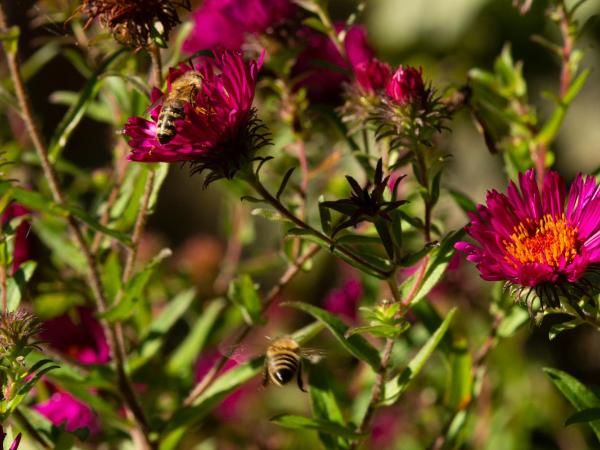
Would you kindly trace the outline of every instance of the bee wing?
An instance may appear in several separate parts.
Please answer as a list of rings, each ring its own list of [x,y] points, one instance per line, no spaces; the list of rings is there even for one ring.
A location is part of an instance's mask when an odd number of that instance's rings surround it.
[[[145,111],[145,114],[149,115],[163,102],[165,98],[165,94],[164,93],[155,98],[154,100],[150,105]]]
[[[228,359],[232,359],[239,363],[246,362],[250,353],[248,347],[243,344],[237,344],[221,343],[218,347],[219,352]]]
[[[307,359],[310,363],[315,364],[321,361],[326,356],[326,352],[324,350],[315,348],[304,348],[304,347],[300,349],[300,354],[302,358]]]

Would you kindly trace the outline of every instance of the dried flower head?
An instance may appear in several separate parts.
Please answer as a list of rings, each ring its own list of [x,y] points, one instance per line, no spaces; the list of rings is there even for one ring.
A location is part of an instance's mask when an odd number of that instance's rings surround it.
[[[125,45],[136,48],[148,47],[152,41],[164,46],[168,38],[171,29],[180,23],[177,11],[178,6],[190,10],[190,0],[84,0],[78,11],[87,16],[86,28],[94,19],[98,19],[101,25],[109,29],[117,41]]]
[[[257,150],[269,143],[268,135],[252,107],[258,73],[263,60],[244,62],[241,52],[233,51],[215,52],[214,57],[200,57],[195,65],[182,64],[176,69],[171,69],[168,78],[167,95],[163,95],[158,89],[154,89],[151,100],[158,103],[150,112],[151,121],[135,116],[127,121],[124,132],[129,138],[128,142],[132,150],[129,156],[130,160],[142,162],[187,162],[191,164],[193,173],[209,171],[204,185],[221,178],[232,178],[237,171],[251,162]],[[180,101],[181,106],[177,106],[178,116],[173,118],[174,107],[170,106],[172,122],[169,126],[170,139],[160,142],[157,136],[162,109],[165,105],[165,99],[172,99],[174,82],[190,71],[197,71],[201,80],[199,87]]]
[[[560,306],[560,296],[569,299],[580,297],[591,289],[598,290],[586,277],[599,271],[600,255],[600,188],[593,177],[578,176],[573,183],[567,196],[564,182],[558,173],[551,171],[545,175],[542,190],[538,188],[533,169],[519,176],[519,189],[516,184],[511,182],[505,195],[491,190],[487,195],[487,205],[479,205],[476,213],[470,213],[471,222],[465,229],[480,245],[464,242],[457,243],[456,248],[466,254],[468,260],[476,263],[482,278],[491,281],[503,280],[522,291],[535,292],[542,301],[542,306]]]
[[[36,317],[21,309],[16,310],[18,311],[4,313],[0,315],[0,355],[12,354],[16,356],[26,353],[26,348],[31,347],[37,348],[36,342],[31,340],[41,331],[40,323]]]

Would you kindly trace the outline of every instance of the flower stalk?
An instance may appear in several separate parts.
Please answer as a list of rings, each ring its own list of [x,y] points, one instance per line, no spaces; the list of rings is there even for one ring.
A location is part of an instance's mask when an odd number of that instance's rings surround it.
[[[39,129],[34,118],[21,73],[16,50],[9,52],[5,46],[5,54],[16,95],[28,133],[33,143],[54,200],[58,205],[63,206],[67,203],[61,189],[56,172],[49,159],[48,152]],[[119,345],[116,330],[105,321],[103,321],[110,347],[115,359],[119,389],[125,402],[134,415],[136,424],[144,438],[146,448],[151,449],[155,447],[149,440],[149,426],[142,408],[135,394],[130,380],[125,370],[125,355]],[[72,239],[84,255],[88,271],[87,275],[99,312],[103,314],[108,308],[108,302],[101,281],[97,265],[93,255],[85,239],[80,225],[72,215],[68,214],[66,219]],[[0,31],[4,32],[8,29],[4,8],[0,3]]]

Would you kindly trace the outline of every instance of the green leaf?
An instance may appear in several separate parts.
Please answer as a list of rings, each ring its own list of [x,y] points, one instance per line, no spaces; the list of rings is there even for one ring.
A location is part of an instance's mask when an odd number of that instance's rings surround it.
[[[320,219],[321,227],[324,233],[328,235],[331,233],[331,227],[332,221],[331,214],[328,207],[323,206],[324,198],[325,196],[321,195],[318,200],[319,204],[319,215]]]
[[[308,370],[310,377],[309,390],[311,401],[311,406],[314,418],[321,420],[327,420],[345,427],[346,423],[333,391],[330,386],[331,382],[335,378],[321,365],[309,365]],[[325,448],[334,450],[348,448],[348,442],[343,439],[338,439],[326,433],[319,433],[319,437]]]
[[[448,314],[444,320],[434,333],[430,337],[425,344],[411,360],[401,374],[387,381],[385,385],[385,394],[384,399],[380,404],[388,406],[394,403],[406,390],[414,378],[419,374],[426,362],[431,356],[438,345],[446,333],[453,319],[457,308],[453,308]]]
[[[111,322],[128,319],[133,314],[138,301],[142,295],[156,268],[160,262],[172,254],[171,249],[165,248],[160,251],[146,266],[142,271],[134,275],[125,288],[125,292],[121,301],[117,304],[113,305],[99,316]]]
[[[524,309],[517,306],[513,306],[508,314],[503,318],[498,326],[497,335],[502,338],[506,338],[511,336],[526,323],[529,321],[529,316],[528,312]]]
[[[341,344],[347,350],[356,357],[372,366],[374,370],[378,371],[380,367],[380,360],[378,351],[362,337],[358,335],[354,335],[346,338],[345,335],[349,328],[339,318],[320,308],[303,302],[285,302],[281,305],[291,307],[306,312],[318,320],[324,323],[334,336]]]
[[[431,252],[429,261],[426,268],[419,286],[412,299],[411,304],[417,303],[425,297],[435,286],[444,274],[450,260],[455,253],[454,244],[465,236],[465,231],[461,229],[446,236],[442,241],[439,247]],[[416,274],[411,277],[402,287],[405,294],[411,291],[413,287],[419,280],[420,268]]]
[[[456,203],[465,213],[472,212],[476,211],[477,207],[476,203],[467,195],[459,191],[455,190],[449,190],[450,193]]]
[[[130,359],[129,366],[131,371],[135,371],[151,359],[159,351],[163,344],[167,333],[188,309],[196,296],[195,289],[192,288],[180,293],[173,299],[169,303],[165,310],[159,316],[155,318],[150,326],[146,336],[142,341],[139,351]]]
[[[258,324],[263,324],[266,322],[262,317],[262,305],[259,294],[257,289],[258,287],[249,275],[244,274],[231,282],[228,291],[228,296],[231,301],[239,307],[240,307],[246,321],[249,325]]]
[[[571,425],[571,424],[587,422],[598,421],[600,424],[600,406],[595,408],[590,408],[579,411],[570,416],[565,422],[565,426]]]
[[[276,198],[278,201],[285,190],[285,189],[289,181],[289,180],[293,173],[296,168],[297,167],[293,167],[289,169],[288,169],[283,178],[276,194]]]
[[[590,389],[568,374],[559,370],[551,368],[543,368],[555,385],[573,406],[580,412],[594,408],[600,407],[600,400]],[[600,440],[600,420],[595,420],[587,422],[593,430],[597,438]]]
[[[13,275],[7,279],[7,295],[8,311],[12,312],[16,311],[27,288],[27,284],[33,275],[37,266],[36,261],[24,261]]]
[[[103,233],[112,237],[127,245],[131,245],[131,240],[129,236],[101,225],[97,220],[82,209],[73,205],[59,205],[40,193],[17,187],[6,181],[0,181],[0,194],[9,193],[10,197],[27,208],[38,211],[43,212],[52,216],[57,216],[65,218],[71,215],[75,217],[96,231]]]
[[[12,55],[16,54],[18,49],[18,44],[20,33],[19,27],[15,25],[11,27],[6,30],[1,30],[3,31],[0,35],[0,40],[6,53]]]
[[[120,48],[107,58],[92,74],[86,83],[80,94],[79,100],[69,109],[57,127],[49,145],[49,157],[52,162],[56,162],[61,152],[65,147],[70,136],[80,121],[88,107],[100,89],[100,82],[99,75],[103,73],[117,58],[126,53],[126,48]]]
[[[173,375],[190,373],[199,353],[203,350],[210,332],[224,307],[227,304],[223,298],[217,298],[209,303],[203,310],[201,315],[183,341],[171,356],[167,364],[167,372]]]
[[[539,132],[535,138],[538,143],[549,146],[556,137],[562,124],[568,108],[571,103],[583,87],[584,84],[590,74],[590,70],[586,69],[573,81],[563,99],[558,99],[558,103],[555,108],[552,114],[544,126]]]
[[[345,336],[348,337],[357,334],[363,334],[367,333],[377,337],[384,338],[394,338],[405,332],[410,326],[409,322],[403,322],[402,324],[396,325],[391,325],[383,324],[363,326],[351,328],[346,332]]]
[[[286,428],[315,430],[322,433],[326,433],[335,436],[345,437],[355,439],[362,435],[350,428],[344,427],[337,423],[321,419],[314,419],[302,416],[282,414],[271,418],[270,421],[278,425]]]
[[[577,327],[583,323],[579,320],[576,319],[568,321],[552,325],[549,331],[549,340],[555,339],[559,334],[563,332]]]
[[[472,396],[473,375],[472,370],[472,359],[468,347],[466,339],[461,339],[454,344],[449,356],[449,369],[448,373],[449,379],[447,383],[445,402],[453,411],[465,409],[470,403]]]
[[[260,216],[268,220],[273,221],[279,222],[288,220],[278,212],[272,209],[268,208],[256,208],[251,211],[252,216]]]

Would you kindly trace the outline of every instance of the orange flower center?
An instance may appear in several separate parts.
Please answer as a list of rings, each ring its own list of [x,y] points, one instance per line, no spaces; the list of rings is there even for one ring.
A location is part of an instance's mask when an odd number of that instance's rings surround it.
[[[572,261],[577,254],[577,242],[576,238],[577,228],[572,227],[565,218],[564,214],[559,218],[554,218],[548,213],[536,224],[529,220],[515,227],[510,241],[503,241],[508,254],[505,258],[513,267],[517,267],[517,261],[522,264],[531,263],[545,264],[557,269],[562,261],[568,263]]]

